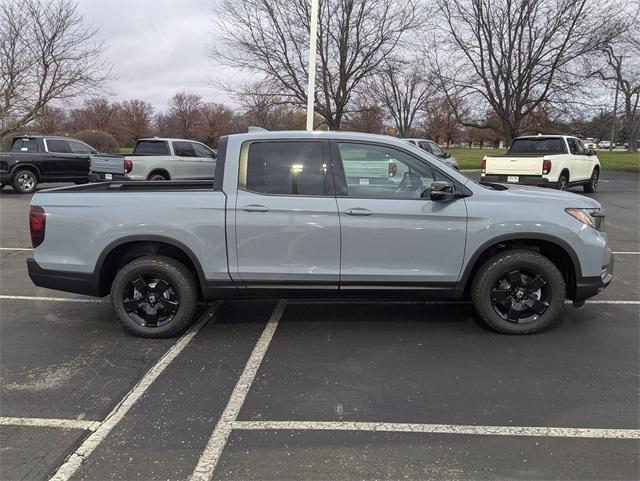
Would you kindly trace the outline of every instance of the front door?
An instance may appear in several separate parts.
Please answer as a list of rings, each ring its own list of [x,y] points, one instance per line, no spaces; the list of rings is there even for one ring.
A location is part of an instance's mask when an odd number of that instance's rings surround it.
[[[333,148],[334,155],[340,157],[342,169],[335,169],[337,197],[341,226],[341,262],[340,291],[342,295],[388,294],[393,296],[414,295],[422,297],[441,296],[452,291],[459,277],[464,255],[467,217],[465,201],[462,197],[445,203],[429,200],[429,187],[436,180],[448,180],[446,176],[425,160],[405,151],[371,143],[337,142]],[[396,168],[385,173],[374,167],[367,173],[362,163],[378,164],[383,161],[393,163]]]
[[[340,229],[331,168],[328,153],[329,143],[322,141],[270,141],[246,143],[241,150],[238,189],[235,208],[235,226],[238,275],[253,295],[277,295],[285,290],[290,295],[336,295],[338,290],[340,247]]]

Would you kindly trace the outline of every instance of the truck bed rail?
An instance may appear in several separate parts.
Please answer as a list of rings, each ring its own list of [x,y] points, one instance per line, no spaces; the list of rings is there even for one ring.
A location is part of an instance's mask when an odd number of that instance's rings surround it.
[[[84,193],[107,192],[164,192],[179,191],[215,191],[214,184],[214,180],[195,180],[193,181],[112,181],[91,183],[73,186],[62,187],[44,190],[40,192],[55,193],[66,193],[71,192]]]

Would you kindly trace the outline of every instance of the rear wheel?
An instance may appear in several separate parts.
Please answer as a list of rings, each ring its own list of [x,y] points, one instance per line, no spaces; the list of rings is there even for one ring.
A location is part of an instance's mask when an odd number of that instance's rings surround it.
[[[38,183],[37,175],[31,170],[25,169],[21,169],[14,174],[12,183],[13,187],[16,191],[20,193],[27,194],[31,193],[35,191]]]
[[[592,175],[588,182],[583,186],[584,192],[589,193],[594,193],[596,190],[598,185],[599,179],[599,169],[595,168],[592,173]]]
[[[148,178],[149,181],[161,181],[168,180],[166,176],[164,174],[160,173],[152,173]]]
[[[111,292],[113,306],[125,331],[135,336],[144,337],[166,338],[180,334],[191,325],[197,307],[198,297],[197,287],[193,274],[181,263],[174,259],[162,256],[146,256],[134,260],[120,269],[113,282]]]
[[[557,185],[557,189],[563,191],[567,189],[568,185],[568,179],[565,174],[561,174],[558,180]]]
[[[550,326],[557,318],[565,300],[566,286],[562,275],[556,266],[549,259],[534,251],[526,250],[510,250],[490,258],[478,271],[472,283],[471,293],[474,306],[481,319],[491,328],[504,334],[529,334],[538,332]]]

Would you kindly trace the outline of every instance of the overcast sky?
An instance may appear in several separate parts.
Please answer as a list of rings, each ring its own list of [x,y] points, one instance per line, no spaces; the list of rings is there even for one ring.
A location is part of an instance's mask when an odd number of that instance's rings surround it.
[[[99,38],[105,42],[107,58],[113,66],[113,72],[117,78],[109,86],[115,95],[110,99],[114,101],[137,98],[151,102],[157,110],[164,110],[170,97],[179,90],[186,89],[201,94],[204,100],[233,104],[224,92],[212,84],[211,79],[230,77],[232,71],[214,65],[207,55],[207,49],[215,40],[214,34],[215,0],[78,0],[78,8],[83,17],[99,29]]]

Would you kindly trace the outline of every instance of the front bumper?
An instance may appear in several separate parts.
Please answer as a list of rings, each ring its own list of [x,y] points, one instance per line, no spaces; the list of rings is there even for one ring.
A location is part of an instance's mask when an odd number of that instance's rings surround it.
[[[93,273],[84,273],[68,271],[62,271],[43,269],[31,256],[27,261],[28,274],[35,286],[52,289],[97,297],[102,297],[107,294],[100,288],[99,281],[99,277]]]
[[[550,187],[555,185],[554,183],[549,181],[549,179],[538,175],[507,175],[488,174],[481,176],[480,182],[509,184],[526,185],[544,187]],[[518,177],[518,182],[509,182],[508,177]]]
[[[7,172],[4,172],[0,173],[0,183],[5,184],[9,184],[11,181],[11,173]]]
[[[601,274],[600,276],[584,277],[577,280],[575,293],[574,302],[580,302],[596,295],[604,289],[609,286],[613,278],[614,270],[614,256],[610,248],[607,248],[607,253],[606,257],[608,260],[607,264],[602,266]]]

